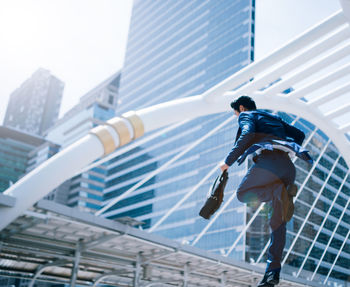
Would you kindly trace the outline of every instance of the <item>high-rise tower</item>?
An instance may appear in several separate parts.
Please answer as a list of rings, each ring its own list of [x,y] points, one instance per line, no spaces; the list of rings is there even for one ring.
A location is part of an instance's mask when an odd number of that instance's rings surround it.
[[[53,125],[58,118],[64,86],[64,83],[54,76],[47,70],[40,68],[27,80],[17,89],[11,94],[4,121],[5,126],[13,127],[32,134],[43,135],[45,131]]]
[[[174,99],[200,94],[253,61],[254,57],[254,0],[211,1],[135,1],[133,9],[125,61],[120,84],[120,99],[117,114],[137,109]],[[124,199],[107,211],[104,216],[111,218],[130,216],[145,222],[144,228],[152,228],[176,202],[189,192],[211,171],[230,149],[234,135],[230,113],[208,116],[184,123],[154,140],[141,145],[129,152],[111,160],[108,165],[108,175],[104,192],[106,202],[126,191],[151,172],[160,168],[181,152],[188,151],[170,166],[150,179]],[[153,231],[181,241],[191,241],[205,225],[205,221],[198,216],[198,212],[213,178],[216,174],[212,173],[190,199]],[[232,232],[237,233],[244,224],[244,207],[235,200],[228,209],[229,215],[199,242],[198,246],[221,252],[231,244]],[[232,168],[230,189],[226,194],[232,194],[244,166]],[[227,122],[214,136],[207,133],[225,121]],[[190,144],[202,138],[202,143],[193,148],[189,149]],[[244,257],[242,245],[240,251],[234,254],[239,258]]]

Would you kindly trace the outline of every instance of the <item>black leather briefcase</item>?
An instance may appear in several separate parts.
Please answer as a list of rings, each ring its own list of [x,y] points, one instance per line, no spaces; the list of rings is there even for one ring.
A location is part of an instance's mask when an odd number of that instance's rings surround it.
[[[201,209],[199,213],[200,216],[206,219],[208,219],[218,210],[221,205],[223,201],[224,194],[224,190],[227,183],[228,178],[228,174],[226,169],[221,175],[217,176],[212,186],[208,197],[204,205]]]

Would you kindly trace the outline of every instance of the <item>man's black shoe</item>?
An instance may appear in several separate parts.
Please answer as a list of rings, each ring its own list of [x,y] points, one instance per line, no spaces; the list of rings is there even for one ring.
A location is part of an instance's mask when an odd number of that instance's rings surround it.
[[[259,284],[258,283],[257,287],[268,287],[276,285],[279,283],[280,271],[269,271],[265,273],[263,278]]]
[[[268,283],[261,283],[256,287],[272,287],[275,285]]]

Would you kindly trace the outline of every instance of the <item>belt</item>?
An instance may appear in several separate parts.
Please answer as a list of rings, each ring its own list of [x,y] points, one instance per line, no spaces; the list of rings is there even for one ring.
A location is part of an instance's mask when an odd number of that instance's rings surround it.
[[[295,155],[295,152],[294,152],[286,147],[281,145],[275,144],[273,144],[273,148],[272,150],[264,148],[258,149],[259,150],[255,151],[256,155],[262,154],[265,153],[265,154],[272,153],[278,153],[287,154],[291,157]]]
[[[252,159],[256,164],[258,157],[259,157],[263,155],[278,154],[282,156],[288,156],[289,159],[290,157],[288,153],[289,152],[282,151],[284,150],[276,149],[271,150],[264,149],[260,150],[258,151],[260,152],[252,154]]]
[[[275,149],[271,150],[264,149],[262,150],[261,150],[260,154],[268,154],[277,153],[286,154],[288,153],[284,151],[279,149]]]

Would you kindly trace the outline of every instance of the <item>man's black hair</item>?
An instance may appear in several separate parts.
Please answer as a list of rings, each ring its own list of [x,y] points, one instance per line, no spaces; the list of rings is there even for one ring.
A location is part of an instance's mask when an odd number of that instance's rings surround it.
[[[244,96],[241,96],[230,104],[232,109],[233,109],[236,111],[240,112],[239,107],[241,105],[246,108],[246,109],[251,111],[252,110],[256,110],[256,105],[253,99],[248,96],[242,95]]]

